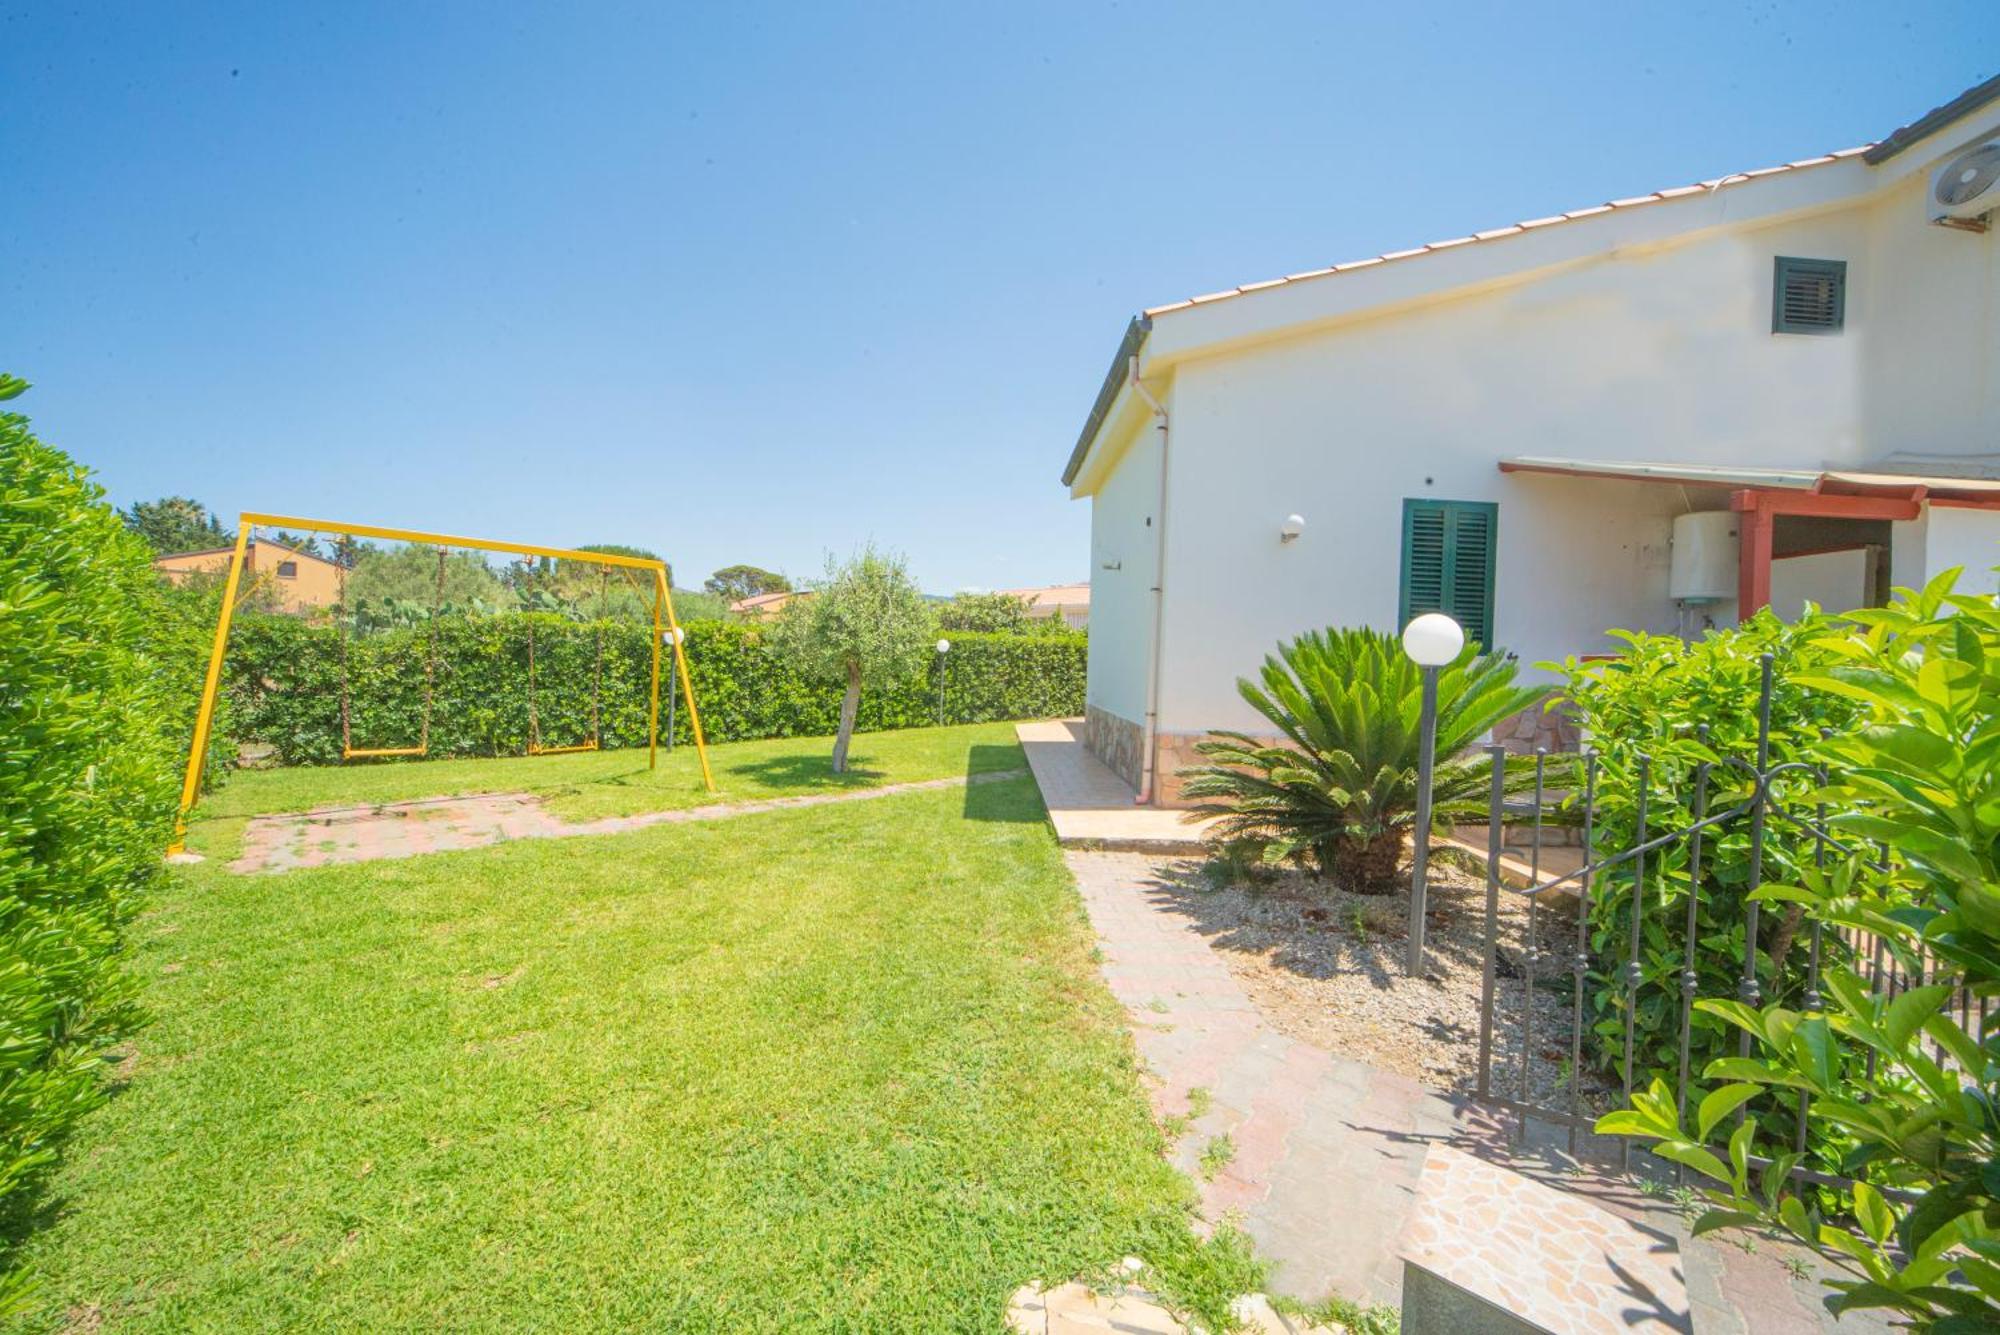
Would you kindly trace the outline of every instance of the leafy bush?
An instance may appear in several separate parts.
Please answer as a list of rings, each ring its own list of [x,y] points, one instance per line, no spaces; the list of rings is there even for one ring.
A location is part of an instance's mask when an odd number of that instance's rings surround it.
[[[1065,627],[1060,617],[1031,618],[1028,611],[1028,600],[1005,592],[960,593],[937,608],[939,629],[952,633],[967,631],[995,633],[1035,634]]]
[[[1285,738],[1276,745],[1240,732],[1215,732],[1196,747],[1212,764],[1185,769],[1184,795],[1195,802],[1190,817],[1218,817],[1214,836],[1226,846],[1253,853],[1269,864],[1305,858],[1348,888],[1375,893],[1389,888],[1414,818],[1418,787],[1422,674],[1395,637],[1365,628],[1303,634],[1266,659],[1260,686],[1239,678],[1239,693]],[[1534,705],[1544,692],[1512,685],[1517,669],[1506,656],[1469,647],[1440,676],[1432,811],[1438,824],[1484,819],[1492,782],[1488,757],[1470,748],[1499,721]],[[1509,791],[1518,791],[1533,777],[1523,769],[1508,776]]]
[[[537,664],[537,712],[545,740],[554,744],[587,734],[596,626],[552,614],[510,613],[440,622],[440,661],[431,731],[432,756],[518,754],[527,744],[527,618],[533,617]],[[338,631],[292,617],[240,615],[231,636],[226,678],[237,740],[270,744],[281,764],[334,763],[340,758]],[[688,624],[685,650],[706,735],[712,741],[831,734],[838,723],[839,689],[805,679],[773,652],[764,629],[751,624],[711,621]],[[1082,713],[1087,642],[1083,636],[1030,637],[955,635],[945,672],[945,722],[961,723]],[[357,637],[350,643],[350,705],[357,744],[409,744],[418,736],[428,631],[419,626]],[[607,624],[601,729],[606,747],[644,744],[650,658],[647,629],[629,623]],[[937,664],[932,660],[912,675],[865,693],[856,724],[861,731],[932,725],[938,721]],[[674,724],[680,741],[692,738],[686,710],[677,709]]]
[[[105,1052],[135,1021],[130,981],[121,969],[121,931],[136,893],[156,875],[176,810],[177,756],[164,692],[175,682],[148,651],[149,626],[159,593],[146,542],[127,528],[78,465],[33,437],[23,416],[0,412],[0,1210],[14,1235],[68,1129],[104,1096]],[[20,1296],[19,1279],[0,1284],[0,1307]],[[0,400],[16,396],[26,385],[0,375]]]
[[[1599,759],[1593,835],[1597,857],[1610,856],[1635,844],[1640,759],[1649,761],[1648,829],[1654,836],[1692,824],[1697,765],[1711,763],[1707,811],[1721,812],[1745,802],[1752,789],[1746,771],[1721,759],[1756,760],[1762,655],[1775,660],[1769,758],[1774,765],[1814,758],[1823,731],[1848,729],[1859,710],[1851,701],[1808,686],[1802,678],[1834,661],[1818,642],[1828,637],[1830,622],[1816,617],[1788,625],[1767,610],[1735,628],[1713,631],[1695,643],[1670,636],[1616,631],[1626,651],[1614,660],[1566,663],[1567,693]],[[1643,1084],[1646,1071],[1677,1077],[1690,845],[1682,839],[1649,856],[1635,1028],[1635,1082]],[[1696,921],[1698,994],[1734,995],[1742,964],[1751,850],[1748,818],[1711,830],[1704,841]],[[1628,862],[1596,878],[1590,908],[1592,967],[1589,991],[1596,1061],[1607,1070],[1622,1065],[1633,864]],[[1797,907],[1761,917],[1758,968],[1763,994],[1774,1002],[1794,1002],[1806,980]],[[1768,821],[1762,865],[1765,880],[1796,881],[1813,858],[1813,840],[1796,825]],[[1691,1024],[1692,1070],[1734,1043],[1733,1030],[1712,1015],[1700,1013]],[[1799,776],[1777,786],[1778,799],[1796,798],[1807,781]]]
[[[1970,1024],[2000,987],[2000,608],[1991,597],[1953,597],[1951,572],[1890,608],[1850,614],[1864,633],[1817,640],[1832,664],[1798,684],[1859,706],[1863,725],[1843,729],[1819,744],[1833,771],[1833,825],[1857,854],[1824,873],[1812,869],[1756,892],[1771,907],[1795,907],[1825,928],[1867,931],[1885,942],[1906,977],[1925,981],[1890,998],[1841,966],[1826,973],[1827,1012],[1705,999],[1703,1012],[1750,1035],[1754,1057],[1717,1057],[1703,1072],[1715,1087],[1693,1093],[1694,1123],[1682,1123],[1669,1085],[1657,1080],[1630,1108],[1600,1119],[1599,1130],[1655,1140],[1654,1150],[1721,1183],[1696,1230],[1766,1222],[1791,1232],[1850,1272],[1826,1301],[1832,1310],[1889,1308],[1918,1330],[1968,1332],[2000,1328],[2000,1019]],[[1754,1116],[1721,1133],[1735,1110],[1746,1105],[1801,1110],[1814,1140],[1851,1140],[1840,1170],[1863,1180],[1834,1192],[1803,1194],[1788,1177],[1798,1158]],[[1869,841],[1893,838],[1894,870],[1886,877],[1866,871]]]

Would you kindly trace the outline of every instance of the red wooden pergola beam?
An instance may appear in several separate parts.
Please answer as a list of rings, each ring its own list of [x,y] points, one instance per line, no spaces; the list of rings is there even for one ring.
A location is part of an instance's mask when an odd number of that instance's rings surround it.
[[[1902,496],[1832,494],[1818,491],[1743,489],[1732,493],[1731,506],[1739,515],[1739,618],[1747,618],[1769,604],[1775,520],[1779,515],[1906,522],[1919,518],[1923,504],[1923,489],[1917,488]]]

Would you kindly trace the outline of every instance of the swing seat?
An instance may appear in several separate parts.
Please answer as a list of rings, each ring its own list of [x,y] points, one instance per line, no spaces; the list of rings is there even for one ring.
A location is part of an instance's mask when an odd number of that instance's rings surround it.
[[[395,748],[357,748],[342,746],[342,760],[358,758],[423,756],[427,754],[427,745]]]
[[[527,753],[534,756],[551,755],[596,751],[600,749],[598,740],[594,737],[584,742],[572,745],[552,746],[544,746],[537,743],[531,743]]]

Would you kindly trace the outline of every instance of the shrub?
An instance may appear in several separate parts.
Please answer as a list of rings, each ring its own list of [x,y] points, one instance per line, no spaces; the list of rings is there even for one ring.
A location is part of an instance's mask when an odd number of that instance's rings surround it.
[[[1735,628],[1713,631],[1695,643],[1670,636],[1617,631],[1626,651],[1614,660],[1566,664],[1569,698],[1599,759],[1593,835],[1597,857],[1611,856],[1635,843],[1640,759],[1649,761],[1648,828],[1653,836],[1692,824],[1696,766],[1710,761],[1708,812],[1722,812],[1750,797],[1750,782],[1741,767],[1720,763],[1725,756],[1749,762],[1756,758],[1763,654],[1775,660],[1769,759],[1776,764],[1812,759],[1824,731],[1849,728],[1858,711],[1852,702],[1806,685],[1801,677],[1834,661],[1817,642],[1828,637],[1830,622],[1817,616],[1788,625],[1767,610]],[[1648,859],[1639,989],[1635,1009],[1635,1081],[1643,1085],[1647,1071],[1677,1077],[1690,846],[1680,839]],[[1698,994],[1732,996],[1741,971],[1750,865],[1748,818],[1712,830],[1705,839],[1696,917]],[[1600,1068],[1618,1069],[1622,1063],[1633,866],[1629,861],[1596,878],[1590,906],[1592,969],[1588,981],[1595,1056]],[[1801,912],[1796,908],[1762,915],[1757,969],[1765,997],[1792,1003],[1806,982],[1803,952],[1797,950]],[[1763,874],[1766,880],[1794,883],[1813,857],[1813,840],[1798,826],[1775,820],[1766,823]],[[1699,1012],[1690,1025],[1693,1070],[1734,1044],[1733,1030],[1714,1016]],[[1779,800],[1797,796],[1808,781],[1796,775],[1777,789]]]
[[[1241,696],[1277,729],[1284,741],[1276,744],[1237,732],[1215,732],[1196,749],[1213,763],[1184,770],[1184,796],[1195,800],[1190,818],[1218,817],[1214,836],[1226,847],[1253,853],[1269,864],[1306,858],[1347,888],[1373,893],[1388,889],[1415,818],[1422,674],[1395,637],[1367,629],[1331,630],[1302,635],[1266,659],[1259,685],[1239,679]],[[1469,647],[1440,676],[1432,811],[1438,825],[1485,818],[1490,789],[1490,761],[1470,748],[1499,721],[1534,705],[1544,692],[1512,685],[1517,669],[1506,656]],[[1511,792],[1520,790],[1532,777],[1522,770],[1506,779]]]
[[[128,530],[78,465],[30,435],[25,417],[0,412],[0,1210],[16,1232],[69,1128],[104,1096],[104,1050],[134,1022],[133,988],[121,965],[121,930],[137,893],[157,874],[175,811],[177,764],[165,691],[172,680],[148,652],[148,626],[159,592],[145,541]],[[0,375],[0,399],[12,398],[26,386]],[[0,1306],[20,1296],[18,1278],[0,1286]]]
[[[527,617],[535,616],[539,721],[551,744],[588,728],[595,627],[552,614],[510,614],[443,620],[431,736],[431,756],[508,755],[524,751],[527,737]],[[340,757],[338,631],[291,617],[240,614],[230,640],[226,679],[236,739],[272,745],[281,764],[336,763]],[[831,734],[838,722],[838,689],[803,678],[772,651],[765,629],[753,624],[711,621],[688,624],[685,650],[706,735],[712,741]],[[1087,640],[1081,635],[1037,637],[957,634],[945,665],[945,722],[964,723],[1082,713]],[[350,643],[350,703],[355,737],[383,744],[415,740],[420,720],[427,629],[417,627],[360,636]],[[632,624],[607,624],[602,724],[606,747],[644,744],[650,658],[646,629]],[[912,675],[866,693],[859,706],[859,731],[932,725],[939,719],[935,660]],[[673,719],[679,741],[692,738],[684,707]],[[190,709],[199,676],[188,686]]]
[[[1993,599],[1951,596],[1955,570],[1889,608],[1851,614],[1862,636],[1824,636],[1815,644],[1833,663],[1797,684],[1857,705],[1864,717],[1820,744],[1833,769],[1834,826],[1855,850],[1892,837],[1897,861],[1889,877],[1864,873],[1865,855],[1758,890],[1761,902],[1798,909],[1827,928],[1869,931],[1884,941],[1906,977],[1924,981],[1892,997],[1872,990],[1852,971],[1837,966],[1826,973],[1827,1012],[1707,999],[1703,1012],[1750,1035],[1753,1057],[1717,1057],[1704,1069],[1714,1088],[1692,1092],[1693,1124],[1681,1121],[1670,1086],[1658,1080],[1627,1109],[1600,1119],[1599,1130],[1653,1140],[1655,1150],[1720,1183],[1695,1231],[1759,1222],[1784,1228],[1848,1271],[1826,1302],[1833,1311],[1888,1308],[1916,1330],[1982,1332],[2000,1327],[2000,1122],[2000,1044],[1991,1021],[1973,1022],[2000,987],[2000,666],[2000,610]],[[1733,1111],[1750,1103],[1802,1117],[1814,1140],[1851,1140],[1840,1170],[1862,1179],[1849,1187],[1803,1194],[1788,1175],[1798,1161],[1782,1136],[1763,1135],[1767,1120],[1748,1117],[1722,1134]]]
[[[938,608],[938,625],[941,630],[952,633],[967,631],[1026,634],[1038,633],[1052,625],[1062,626],[1060,618],[1031,619],[1026,599],[1002,592],[969,593],[961,592]]]

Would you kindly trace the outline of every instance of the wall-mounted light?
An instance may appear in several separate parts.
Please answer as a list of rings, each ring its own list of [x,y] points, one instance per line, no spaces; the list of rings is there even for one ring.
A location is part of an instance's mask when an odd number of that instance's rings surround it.
[[[1290,543],[1296,541],[1304,531],[1305,521],[1301,515],[1295,513],[1287,516],[1280,525],[1279,534],[1281,543]]]

